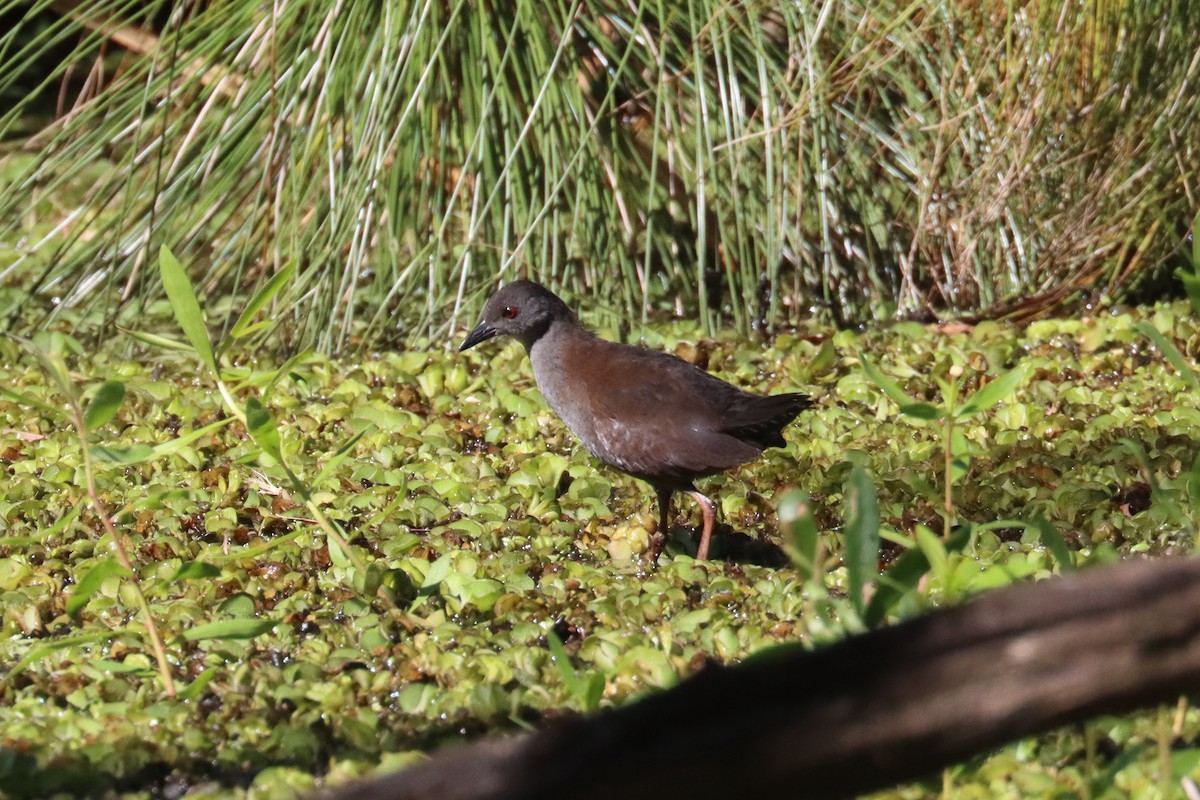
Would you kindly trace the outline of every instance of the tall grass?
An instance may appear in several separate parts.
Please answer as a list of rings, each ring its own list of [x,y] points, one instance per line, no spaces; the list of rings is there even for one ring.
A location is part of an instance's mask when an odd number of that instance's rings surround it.
[[[573,295],[592,295],[615,320],[667,313],[693,315],[706,327],[772,328],[820,312],[844,323],[899,314],[1009,313],[1059,304],[1081,287],[1116,294],[1173,257],[1200,202],[1200,31],[1181,2],[832,2],[749,3],[581,0],[483,5],[466,0],[144,4],[121,0],[26,5],[0,0],[0,12],[19,21],[0,37],[0,97],[51,58],[57,66],[0,118],[0,139],[17,136],[34,99],[69,85],[59,117],[22,145],[24,164],[0,198],[0,242],[29,238],[15,256],[0,255],[0,281],[33,293],[8,314],[16,328],[54,321],[67,308],[85,305],[89,321],[126,322],[163,305],[151,257],[163,243],[202,269],[192,277],[232,325],[238,304],[220,299],[251,291],[291,264],[297,273],[276,310],[280,340],[334,351],[363,342],[447,336],[469,322],[486,291],[502,276],[538,277]],[[61,209],[53,235],[31,233],[30,204],[83,183],[83,198]]]

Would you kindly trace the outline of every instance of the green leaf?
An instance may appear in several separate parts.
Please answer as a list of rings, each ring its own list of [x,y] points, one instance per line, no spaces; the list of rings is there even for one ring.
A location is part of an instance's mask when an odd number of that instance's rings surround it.
[[[177,321],[199,356],[203,365],[219,378],[220,373],[216,363],[213,347],[193,285],[182,266],[167,246],[163,245],[160,249],[159,265],[163,284]]]
[[[231,561],[250,561],[291,542],[310,532],[307,528],[301,527],[288,533],[256,546],[243,549],[236,549],[229,553],[215,552],[209,552],[204,555],[209,562],[221,563]]]
[[[917,419],[926,420],[937,420],[943,418],[946,413],[944,409],[922,402],[918,402],[900,406],[900,413],[905,416]]]
[[[144,675],[154,675],[156,670],[139,665],[126,662],[121,662],[102,658],[100,659],[92,659],[88,662],[87,666],[110,673],[125,674],[131,674],[140,673]]]
[[[256,371],[249,374],[236,386],[234,391],[239,391],[246,387],[252,387],[259,388],[262,396],[268,396],[280,379],[291,372],[294,365],[302,360],[311,356],[311,351],[306,350],[293,355],[277,368],[269,371]]]
[[[589,671],[587,681],[582,700],[582,704],[584,712],[591,712],[598,709],[606,688],[607,683],[604,674],[598,671]]]
[[[59,650],[68,649],[79,645],[93,643],[107,640],[114,635],[107,631],[63,637],[35,647],[28,652],[23,658],[6,673],[0,676],[0,686],[5,685],[30,665],[39,661]]]
[[[324,466],[310,485],[315,488],[321,486],[326,477],[340,466],[349,455],[356,443],[367,433],[375,430],[373,425],[368,424],[341,446]]]
[[[29,395],[5,388],[0,387],[0,396],[12,403],[33,407],[38,409],[48,416],[57,418],[62,416],[62,410],[41,401]]]
[[[962,418],[989,409],[1010,397],[1024,382],[1026,378],[1026,365],[1020,365],[993,380],[970,396],[957,411],[955,417]]]
[[[1175,274],[1183,285],[1194,314],[1200,314],[1200,263],[1194,261],[1190,270],[1183,268],[1176,269]]]
[[[340,545],[334,537],[327,537],[327,547],[331,562],[334,566],[344,569],[353,566],[352,562],[349,556]],[[364,581],[366,576],[362,576]]]
[[[920,403],[911,397],[865,356],[860,354],[859,358],[865,373],[873,382],[883,390],[886,395],[899,405],[902,409],[906,407],[915,408],[926,404]]]
[[[254,638],[273,629],[279,622],[275,620],[250,618],[236,618],[198,625],[183,632],[182,639],[186,641],[215,640],[242,640]]]
[[[1159,506],[1169,517],[1181,525],[1187,525],[1189,521],[1182,511],[1177,502],[1177,493],[1165,491],[1156,476],[1155,470],[1141,444],[1128,437],[1123,437],[1117,440],[1117,446],[1128,453],[1137,462],[1141,475],[1150,488],[1153,504]]]
[[[154,454],[154,448],[144,444],[137,444],[129,446],[93,446],[92,452],[97,461],[128,465],[142,463],[152,458]]]
[[[800,375],[803,380],[810,381],[813,376],[822,374],[832,368],[837,359],[837,350],[833,343],[832,339],[827,338],[809,361],[801,369]]]
[[[92,451],[98,461],[130,465],[150,461],[179,452],[196,440],[217,430],[233,421],[234,417],[227,417],[192,431],[184,435],[152,447],[141,443],[125,447],[117,446],[93,446]]]
[[[1192,231],[1192,264],[1194,272],[1200,275],[1200,211],[1198,211],[1193,222]]]
[[[200,561],[185,561],[168,580],[169,584],[181,581],[219,577],[222,571],[219,567]]]
[[[1142,320],[1133,327],[1153,342],[1172,366],[1177,370],[1182,378],[1194,389],[1200,389],[1200,377],[1195,368],[1181,352],[1155,327],[1148,321]]]
[[[446,553],[432,563],[424,578],[421,588],[425,590],[437,587],[450,573],[452,569],[452,565],[453,553]]]
[[[969,469],[970,459],[970,447],[961,429],[956,427],[950,432],[951,466],[951,483],[956,483],[965,476]]]
[[[88,601],[100,588],[107,579],[114,576],[128,577],[131,573],[112,557],[108,557],[101,560],[94,566],[79,580],[66,604],[65,609],[68,615],[74,617],[84,608]]]
[[[794,564],[801,583],[809,581],[816,573],[819,545],[819,535],[812,511],[811,500],[807,493],[795,489],[787,491],[780,500],[778,506],[779,525],[785,537],[785,547]]]
[[[206,687],[218,673],[218,667],[209,667],[203,671],[185,687],[177,693],[177,697],[182,700],[194,700],[200,697]]]
[[[230,331],[230,339],[239,339],[271,323],[271,321],[265,321],[251,327],[251,322],[257,313],[279,293],[282,288],[290,282],[295,272],[295,263],[293,262],[277,273],[264,285],[260,289],[249,302]]]
[[[926,554],[918,546],[906,551],[895,560],[892,565],[877,581],[876,588],[864,616],[864,623],[870,627],[875,627],[884,622],[889,612],[904,597],[916,589],[922,577],[930,571],[930,565]],[[961,552],[970,539],[969,529],[965,526],[954,531],[949,541],[944,544],[946,553]]]
[[[1200,452],[1198,452],[1193,461],[1190,472],[1187,479],[1187,491],[1192,504],[1193,512],[1193,520],[1200,516]]]
[[[178,437],[154,446],[150,458],[155,459],[178,452],[198,439],[215,431],[234,421],[235,417],[226,417]]]
[[[44,366],[58,385],[64,395],[71,397],[77,397],[77,388],[71,378],[70,373],[65,361],[59,352],[37,352]]]
[[[1037,517],[1026,524],[1027,529],[1035,531],[1038,535],[1042,544],[1049,552],[1061,572],[1065,572],[1073,570],[1075,566],[1075,555],[1068,547],[1062,536],[1054,525],[1042,517]]]
[[[0,538],[0,546],[16,547],[45,542],[62,531],[76,519],[88,501],[84,499],[80,499],[51,526],[44,528],[39,528],[34,536],[22,537],[12,537]]]
[[[246,407],[246,414],[247,426],[251,437],[261,450],[267,453],[278,463],[283,463],[279,433],[274,420],[260,401],[253,397],[248,400]]]
[[[43,330],[33,334],[30,343],[36,351],[51,356],[55,356],[61,359],[64,354],[82,355],[87,351],[77,338],[59,331],[47,331]]]
[[[940,537],[926,526],[918,524],[915,533],[918,546],[924,555],[929,566],[929,571],[936,576],[944,574],[948,561],[948,552]]]
[[[85,414],[85,429],[90,432],[100,428],[114,417],[124,399],[125,387],[121,381],[105,381],[97,390],[90,401]]]
[[[583,699],[585,692],[584,686],[566,651],[562,642],[553,630],[549,630],[546,635],[547,643],[557,670],[569,694],[578,701]]]
[[[118,329],[136,340],[158,348],[183,352],[195,353],[196,349],[189,344],[177,339],[147,332],[127,329],[118,327]]]
[[[850,595],[856,609],[862,614],[866,608],[866,587],[878,577],[877,567],[880,537],[879,526],[880,519],[875,489],[867,472],[860,466],[855,466],[850,473],[845,490],[846,505],[845,542],[845,561],[847,569]]]

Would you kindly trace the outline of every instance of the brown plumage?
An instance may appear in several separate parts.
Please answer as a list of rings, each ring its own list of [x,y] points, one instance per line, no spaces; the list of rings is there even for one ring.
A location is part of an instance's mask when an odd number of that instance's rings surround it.
[[[460,351],[496,336],[512,336],[524,344],[530,356],[537,385],[548,403],[591,453],[602,462],[652,484],[660,502],[661,521],[651,549],[655,561],[665,543],[671,494],[686,491],[701,505],[705,522],[696,557],[707,558],[715,513],[713,502],[696,490],[694,480],[752,460],[765,448],[785,445],[781,430],[812,403],[808,396],[799,393],[764,396],[750,394],[672,355],[604,340],[583,328],[562,300],[539,284],[518,280],[500,289],[487,303],[480,323],[466,336]]]

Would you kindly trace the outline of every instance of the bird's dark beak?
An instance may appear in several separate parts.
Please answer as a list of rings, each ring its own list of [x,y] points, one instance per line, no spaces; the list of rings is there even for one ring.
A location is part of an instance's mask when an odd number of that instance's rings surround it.
[[[498,333],[497,329],[485,321],[481,321],[468,335],[459,348],[460,353],[482,342],[495,337]]]

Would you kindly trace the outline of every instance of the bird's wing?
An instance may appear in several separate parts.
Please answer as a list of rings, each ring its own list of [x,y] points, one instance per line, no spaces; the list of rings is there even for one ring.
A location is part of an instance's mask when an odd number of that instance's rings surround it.
[[[598,360],[602,363],[620,363],[623,369],[594,369],[583,380],[589,400],[592,441],[576,430],[590,450],[605,462],[652,482],[688,484],[693,477],[713,473],[754,458],[758,452],[754,447],[722,432],[720,411],[739,390],[677,358],[659,352],[613,344],[613,348],[621,348],[620,358]]]

